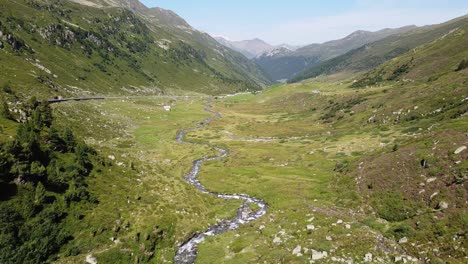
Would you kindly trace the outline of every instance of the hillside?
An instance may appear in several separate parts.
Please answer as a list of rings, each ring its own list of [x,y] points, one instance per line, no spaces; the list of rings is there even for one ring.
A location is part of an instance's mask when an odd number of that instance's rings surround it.
[[[258,90],[269,82],[262,72],[253,62],[219,44],[209,36],[192,28],[181,18],[172,12],[157,8],[147,8],[137,1],[77,1],[81,3],[66,1],[16,1],[2,0],[0,4],[1,49],[0,54],[0,77],[3,83],[8,83],[15,91],[32,93],[42,97],[58,95],[71,96],[94,94],[156,94],[184,90],[211,94],[226,93],[249,89]],[[33,92],[27,87],[35,87]]]
[[[291,79],[290,82],[295,82],[325,74],[334,74],[340,72],[362,72],[373,68],[389,60],[405,53],[421,45],[425,44],[441,37],[447,34],[452,30],[462,27],[468,23],[468,17],[464,16],[441,24],[418,28],[402,34],[390,36],[381,40],[369,44],[353,50],[347,53],[329,60],[320,63],[311,67],[299,75]]]
[[[373,42],[392,35],[401,34],[415,28],[415,25],[394,29],[384,29],[379,31],[373,32],[359,30],[349,35],[342,39],[330,41],[320,44],[313,44],[302,47],[294,51],[279,51],[272,54],[268,52],[257,58],[255,60],[273,80],[290,79],[299,74],[311,66],[323,61],[336,57],[356,48],[360,47],[365,44]]]
[[[386,82],[392,81],[407,82],[432,82],[443,76],[455,71],[462,71],[466,65],[465,65],[468,58],[468,49],[465,47],[468,42],[468,24],[453,30],[446,35],[430,43],[418,47],[373,69],[359,77],[353,84],[352,87],[356,88],[360,87],[382,85]]]

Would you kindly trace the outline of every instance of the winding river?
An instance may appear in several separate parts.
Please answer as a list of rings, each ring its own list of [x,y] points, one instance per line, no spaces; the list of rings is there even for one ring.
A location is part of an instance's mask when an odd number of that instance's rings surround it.
[[[266,214],[267,206],[266,202],[260,199],[244,194],[227,194],[208,191],[198,179],[200,168],[205,161],[210,161],[219,160],[228,156],[229,152],[225,149],[208,144],[189,142],[184,140],[184,136],[186,132],[202,128],[210,123],[214,119],[219,119],[221,115],[211,110],[211,99],[208,102],[204,104],[205,110],[214,116],[203,121],[204,122],[193,128],[183,129],[178,132],[175,140],[180,143],[208,146],[217,151],[219,155],[211,157],[204,157],[194,161],[191,170],[183,177],[187,182],[197,188],[200,192],[228,200],[235,199],[244,201],[243,205],[238,210],[236,216],[230,219],[225,219],[214,225],[210,226],[207,230],[200,232],[194,234],[178,248],[174,258],[174,264],[190,263],[189,264],[195,263],[198,251],[198,245],[203,242],[205,237],[221,234],[231,230],[234,230],[244,224],[258,219]],[[251,203],[257,206],[255,211],[251,209]]]

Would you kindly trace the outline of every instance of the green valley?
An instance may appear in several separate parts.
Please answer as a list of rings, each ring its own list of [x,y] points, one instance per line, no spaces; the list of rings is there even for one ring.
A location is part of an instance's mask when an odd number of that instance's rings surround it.
[[[0,263],[375,263],[465,263],[467,259],[468,180],[468,25],[466,16],[434,26],[404,28],[393,34],[385,31],[375,39],[359,39],[359,44],[344,44],[337,55],[331,47],[317,65],[287,84],[275,84],[256,62],[218,43],[206,33],[196,30],[174,12],[160,8],[148,8],[136,0],[0,0]],[[78,98],[99,100],[57,102],[52,99]]]

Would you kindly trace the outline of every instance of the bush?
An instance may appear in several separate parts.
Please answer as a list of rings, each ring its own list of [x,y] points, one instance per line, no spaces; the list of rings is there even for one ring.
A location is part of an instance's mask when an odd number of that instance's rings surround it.
[[[374,206],[377,210],[378,216],[388,221],[397,222],[405,220],[414,216],[416,211],[412,206],[412,204],[404,199],[403,195],[395,192],[388,192],[384,193],[378,193],[373,202]]]
[[[390,230],[391,235],[396,239],[398,240],[404,237],[406,237],[411,236],[411,235],[413,232],[413,228],[410,226],[406,224],[401,224],[391,229]]]
[[[2,86],[2,91],[5,93],[9,94],[13,93],[11,86],[11,82],[9,81],[5,83]]]
[[[464,59],[459,63],[458,67],[454,70],[457,71],[455,72],[463,70],[467,68],[468,68],[468,61],[465,59]]]

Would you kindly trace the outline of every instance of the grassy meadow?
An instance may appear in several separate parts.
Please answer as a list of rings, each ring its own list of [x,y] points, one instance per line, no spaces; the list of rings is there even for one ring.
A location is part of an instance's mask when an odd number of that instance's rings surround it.
[[[371,168],[378,167],[383,155],[405,154],[407,143],[427,140],[427,133],[439,134],[438,129],[461,133],[467,121],[461,117],[436,126],[436,131],[427,132],[435,118],[397,122],[375,122],[371,120],[376,112],[391,113],[395,96],[399,94],[399,108],[404,101],[408,109],[413,102],[412,93],[405,94],[398,85],[375,88],[349,89],[349,81],[318,80],[306,83],[271,87],[260,94],[244,94],[227,97],[216,97],[212,103],[213,109],[223,116],[207,126],[187,133],[187,139],[194,142],[205,142],[226,148],[231,153],[227,158],[202,165],[200,179],[210,191],[232,193],[244,193],[264,199],[270,207],[267,215],[232,232],[209,238],[199,248],[198,263],[308,263],[314,255],[319,262],[362,262],[367,257],[383,263],[400,259],[416,260],[419,247],[397,243],[401,237],[417,237],[429,247],[432,243],[433,235],[423,234],[416,229],[413,222],[429,221],[426,216],[391,218],[397,213],[385,207],[387,200],[379,194],[378,188],[400,195],[399,187],[375,184],[375,190],[367,188],[375,175],[370,168],[368,175],[355,175],[365,161]],[[75,257],[62,258],[59,262],[70,263],[80,260],[91,253],[104,263],[128,262],[138,256],[146,256],[154,253],[158,263],[171,262],[177,245],[195,232],[204,230],[208,225],[235,214],[239,205],[238,201],[226,201],[200,194],[191,186],[184,182],[182,177],[189,169],[194,159],[213,154],[211,149],[201,146],[176,143],[174,139],[178,129],[193,127],[211,115],[203,110],[206,98],[128,98],[82,103],[71,102],[55,106],[57,115],[64,124],[71,125],[87,143],[96,148],[113,166],[108,170],[92,178],[89,186],[100,202],[97,207],[88,209],[84,218],[75,228],[82,254]],[[159,234],[153,249],[142,237]],[[464,220],[446,232],[458,232]],[[424,256],[437,259],[437,252],[426,252]],[[172,111],[164,111],[163,105],[172,105]],[[405,204],[406,197],[392,202]],[[374,211],[374,204],[385,204]],[[119,224],[126,227],[114,232]],[[406,170],[419,170],[416,160],[415,168]],[[416,125],[425,129],[413,129]]]

